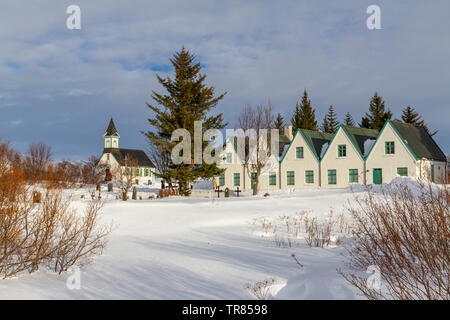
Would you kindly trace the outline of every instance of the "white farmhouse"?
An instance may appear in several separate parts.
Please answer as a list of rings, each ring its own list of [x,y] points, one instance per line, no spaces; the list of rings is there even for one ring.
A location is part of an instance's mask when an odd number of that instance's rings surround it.
[[[117,174],[118,170],[126,170],[125,166],[130,158],[137,164],[130,169],[134,171],[134,179],[147,182],[151,184],[154,182],[154,177],[155,167],[148,157],[146,153],[142,150],[119,148],[119,142],[120,136],[112,118],[104,135],[104,148],[103,153],[98,162],[98,166],[106,167],[105,172],[105,179],[106,181],[118,179]]]
[[[290,144],[281,159],[280,166],[281,188],[306,188],[317,187],[321,185],[320,168],[320,157],[323,149],[325,150],[333,135],[316,131],[303,129],[298,129]]]
[[[225,170],[225,172],[215,179],[218,179],[218,186],[225,188],[229,188],[231,190],[235,190],[239,187],[240,191],[245,189],[245,175],[244,164],[245,160],[240,158],[237,151],[237,137],[227,137],[225,144],[224,151],[218,163],[218,167]]]
[[[321,159],[320,169],[321,167],[322,186],[330,188],[341,188],[346,187],[352,184],[366,184],[366,170],[365,155],[367,155],[370,147],[376,139],[379,131],[375,130],[341,125],[335,133],[326,150]]]
[[[367,168],[367,184],[375,184],[388,183],[393,180],[396,176],[410,176],[427,179],[439,183],[445,182],[447,177],[446,166],[447,161],[445,155],[432,138],[423,127],[409,124],[397,121],[392,121],[388,120],[381,131],[367,158],[366,164]]]

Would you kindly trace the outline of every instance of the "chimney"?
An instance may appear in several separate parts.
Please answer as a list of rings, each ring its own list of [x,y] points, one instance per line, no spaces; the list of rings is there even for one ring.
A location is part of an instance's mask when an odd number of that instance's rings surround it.
[[[291,125],[288,126],[284,126],[283,128],[283,132],[284,136],[288,138],[291,142],[293,138],[292,127]]]

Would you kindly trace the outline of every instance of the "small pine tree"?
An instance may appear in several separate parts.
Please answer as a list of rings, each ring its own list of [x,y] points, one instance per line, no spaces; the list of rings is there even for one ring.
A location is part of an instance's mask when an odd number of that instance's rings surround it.
[[[317,130],[317,122],[315,116],[315,109],[313,109],[311,105],[311,101],[308,97],[307,91],[305,89],[300,105],[298,102],[296,105],[296,109],[291,121],[293,128],[293,133],[298,129],[302,129]]]
[[[369,109],[369,113],[366,113],[361,122],[360,126],[364,128],[369,128],[379,130],[382,128],[387,120],[392,118],[392,112],[389,110],[385,111],[385,103],[382,98],[376,91],[374,95],[371,99]]]
[[[347,112],[344,119],[344,124],[348,126],[355,126],[355,123],[350,113],[351,112]]]
[[[415,111],[415,109],[408,105],[405,109],[403,109],[401,118],[403,122],[419,126],[422,126],[431,136],[435,135],[438,131],[431,133],[428,128],[421,116]]]
[[[277,117],[276,117],[274,125],[276,129],[277,129],[281,132],[283,130],[284,124],[284,120],[280,113],[278,113]]]
[[[330,105],[328,112],[325,116],[323,122],[322,127],[322,131],[325,132],[330,133],[334,133],[338,128],[340,124],[337,120],[337,116],[332,105]]]

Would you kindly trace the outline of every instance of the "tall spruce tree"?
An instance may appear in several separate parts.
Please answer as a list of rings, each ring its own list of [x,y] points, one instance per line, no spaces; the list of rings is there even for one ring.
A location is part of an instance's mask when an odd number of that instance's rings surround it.
[[[373,129],[380,130],[384,125],[387,120],[392,118],[392,112],[389,110],[386,111],[385,104],[381,96],[380,97],[376,91],[374,95],[371,99],[369,107],[369,113],[366,113],[361,122],[360,127]]]
[[[170,181],[178,182],[180,194],[185,195],[190,195],[189,183],[198,178],[210,178],[217,175],[223,171],[214,164],[194,164],[194,121],[201,121],[203,133],[209,129],[222,129],[226,125],[223,121],[223,114],[210,115],[210,112],[225,95],[225,93],[215,97],[214,87],[208,87],[205,83],[206,75],[200,74],[201,64],[195,62],[195,56],[183,47],[180,51],[175,53],[170,61],[174,68],[175,73],[174,78],[157,76],[157,80],[166,90],[168,94],[162,94],[152,91],[151,97],[155,104],[145,103],[156,114],[148,120],[153,129],[143,133],[151,143],[162,148],[168,154],[176,144],[170,141],[173,130],[184,128],[191,134],[191,164],[175,164],[170,159],[169,168],[166,172],[158,173],[159,176]],[[204,141],[203,148],[209,143]]]
[[[415,109],[408,105],[405,109],[403,109],[401,118],[403,122],[419,126],[422,126],[431,136],[435,135],[438,131],[431,133],[428,128],[421,116],[415,111]]]
[[[315,109],[312,108],[310,99],[308,99],[308,95],[305,89],[300,105],[297,101],[295,112],[291,120],[293,128],[293,132],[297,132],[297,129],[302,129],[317,130],[317,122],[315,116]]]
[[[332,105],[329,106],[328,112],[325,116],[323,122],[323,123],[321,128],[323,132],[332,133],[334,133],[338,128],[340,124],[337,120],[337,116]]]
[[[348,126],[355,126],[355,123],[352,116],[351,116],[350,112],[347,112],[344,119],[344,124]]]
[[[284,120],[280,113],[278,113],[274,123],[275,128],[279,130],[280,133],[282,133],[284,125]]]

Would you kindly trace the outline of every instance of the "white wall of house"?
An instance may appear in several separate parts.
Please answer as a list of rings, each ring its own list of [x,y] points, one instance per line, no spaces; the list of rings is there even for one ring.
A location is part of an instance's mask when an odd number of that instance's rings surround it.
[[[133,168],[133,170],[136,170],[134,179],[140,180],[138,181],[146,183],[150,180],[152,184],[153,183],[155,182],[155,175],[154,177],[155,168],[147,167],[140,167],[136,168]],[[118,177],[114,175],[115,171],[116,173],[119,167],[119,164],[115,157],[110,153],[105,153],[100,157],[99,161],[99,165],[103,164],[107,165],[110,169],[110,171],[113,175],[113,180],[117,179]],[[147,170],[147,175],[145,175],[146,171],[144,170]]]
[[[409,176],[418,177],[417,165],[416,160],[405,144],[393,128],[391,123],[387,123],[375,144],[374,144],[366,161],[367,177],[367,184],[374,184],[373,175],[373,169],[382,169],[382,183],[388,183],[397,177],[397,172],[398,168],[407,168],[407,175]],[[385,149],[386,142],[394,142],[394,154],[386,154]]]
[[[244,168],[243,164],[241,160],[237,154],[230,140],[227,140],[225,146],[224,151],[218,163],[218,167],[222,169],[226,169],[224,173],[224,185],[221,186],[222,189],[228,188],[231,190],[235,190],[238,186],[240,190],[244,190]],[[235,183],[235,174],[239,174],[239,184]],[[218,186],[221,179],[219,177],[214,177]]]
[[[286,154],[285,154],[280,166],[281,176],[281,189],[298,188],[304,188],[319,187],[319,162],[303,137],[299,131],[297,131]],[[313,183],[306,183],[306,171],[313,171]],[[294,184],[288,184],[288,171],[294,171]],[[297,158],[297,147],[303,148],[303,158]]]
[[[425,179],[437,183],[447,183],[446,162],[435,161],[426,159],[419,159],[416,163],[416,172],[418,178]]]
[[[275,189],[279,189],[279,160],[273,155],[268,158],[264,167],[261,171],[261,173],[259,177],[258,186],[259,191],[269,191]],[[251,166],[252,161],[250,159],[245,168],[246,180],[245,190],[251,190],[251,174],[252,164]],[[271,179],[274,184],[271,184]]]
[[[364,161],[356,148],[347,135],[341,126],[336,133],[321,161],[321,182],[322,187],[331,188],[343,188],[356,183],[363,184],[364,182]],[[330,182],[334,182],[335,179],[329,180],[329,170],[335,170],[336,175],[335,184],[329,183]],[[353,175],[358,182],[351,182],[350,170],[356,170],[357,174],[357,178]],[[339,156],[339,146],[345,146],[345,156]]]

